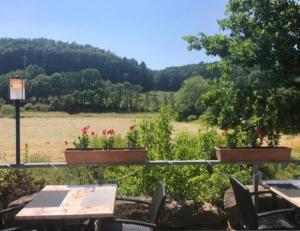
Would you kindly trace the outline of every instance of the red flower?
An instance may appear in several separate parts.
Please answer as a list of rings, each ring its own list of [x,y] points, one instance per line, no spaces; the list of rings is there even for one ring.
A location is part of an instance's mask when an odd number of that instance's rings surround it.
[[[132,125],[128,128],[131,130],[135,129],[135,125]]]
[[[67,146],[69,142],[66,140],[64,142],[66,146]]]
[[[113,129],[111,129],[106,132],[107,135],[111,135],[111,136],[115,133]]]
[[[94,130],[93,132],[92,130],[91,135],[94,136],[95,134]]]
[[[279,128],[275,128],[275,131],[277,135],[281,132],[281,129]]]
[[[267,135],[263,132],[260,133],[260,138],[262,139]]]
[[[82,134],[83,136],[87,135],[88,131],[88,127],[83,127],[82,130]]]

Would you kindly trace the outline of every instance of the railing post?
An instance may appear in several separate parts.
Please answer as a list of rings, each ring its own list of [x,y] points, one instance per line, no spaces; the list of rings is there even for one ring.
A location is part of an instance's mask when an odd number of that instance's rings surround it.
[[[259,175],[258,166],[257,164],[253,164],[253,189],[254,193],[257,193],[258,191],[259,180],[260,176]],[[257,212],[258,210],[258,194],[254,194],[253,200],[254,206]]]
[[[99,167],[98,179],[98,183],[99,185],[104,184],[104,174],[103,167]]]

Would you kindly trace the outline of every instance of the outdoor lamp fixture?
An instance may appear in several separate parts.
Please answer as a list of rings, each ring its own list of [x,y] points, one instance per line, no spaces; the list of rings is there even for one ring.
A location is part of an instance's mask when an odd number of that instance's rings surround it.
[[[15,104],[15,109],[16,127],[16,164],[19,165],[20,165],[20,104],[21,100],[25,100],[25,79],[18,76],[16,76],[14,77],[9,79],[10,91],[10,100],[13,100]]]

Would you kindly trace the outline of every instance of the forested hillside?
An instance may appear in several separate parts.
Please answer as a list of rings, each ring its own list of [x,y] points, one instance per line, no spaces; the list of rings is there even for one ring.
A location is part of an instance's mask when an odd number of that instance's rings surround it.
[[[98,69],[105,80],[109,80],[114,83],[127,81],[128,82],[142,86],[144,90],[149,90],[153,88],[153,78],[152,73],[146,66],[144,62],[139,63],[134,59],[122,58],[108,51],[93,47],[89,45],[79,45],[75,43],[68,43],[46,39],[18,39],[2,38],[0,41],[0,74],[7,73],[18,69],[22,69],[31,64],[35,64],[43,68],[46,72],[46,74],[51,74],[57,72],[68,72],[72,71],[76,72],[88,68],[93,68]]]
[[[209,68],[209,64],[207,63],[201,62],[198,64],[193,64],[175,67],[168,67],[162,70],[158,71],[154,71],[155,86],[160,90],[173,91],[177,91],[181,86],[184,81],[188,78],[195,76],[201,76],[205,79],[212,79],[217,78],[221,76],[221,72],[220,69],[216,68]]]
[[[188,78],[196,75],[200,75],[207,79],[215,78],[220,76],[220,71],[216,70],[212,71],[208,70],[208,64],[202,62],[198,64],[194,64],[177,67],[170,67],[157,71],[153,71],[148,68],[144,62],[139,63],[134,59],[122,58],[110,52],[88,45],[80,45],[76,43],[69,43],[45,39],[22,39],[0,38],[0,75],[35,64],[44,69],[45,74],[50,75],[56,72],[77,72],[84,69],[90,68],[94,68],[98,70],[104,80],[110,80],[112,83],[127,82],[140,85],[145,91],[156,89],[157,90],[174,91],[179,89],[183,81]]]

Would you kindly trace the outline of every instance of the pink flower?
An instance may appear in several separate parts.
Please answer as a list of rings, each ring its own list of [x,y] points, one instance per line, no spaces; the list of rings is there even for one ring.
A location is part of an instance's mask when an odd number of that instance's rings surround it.
[[[64,142],[66,146],[67,146],[69,142],[66,140]]]
[[[102,133],[105,137],[106,133],[106,129],[104,129],[103,131],[102,129]]]

